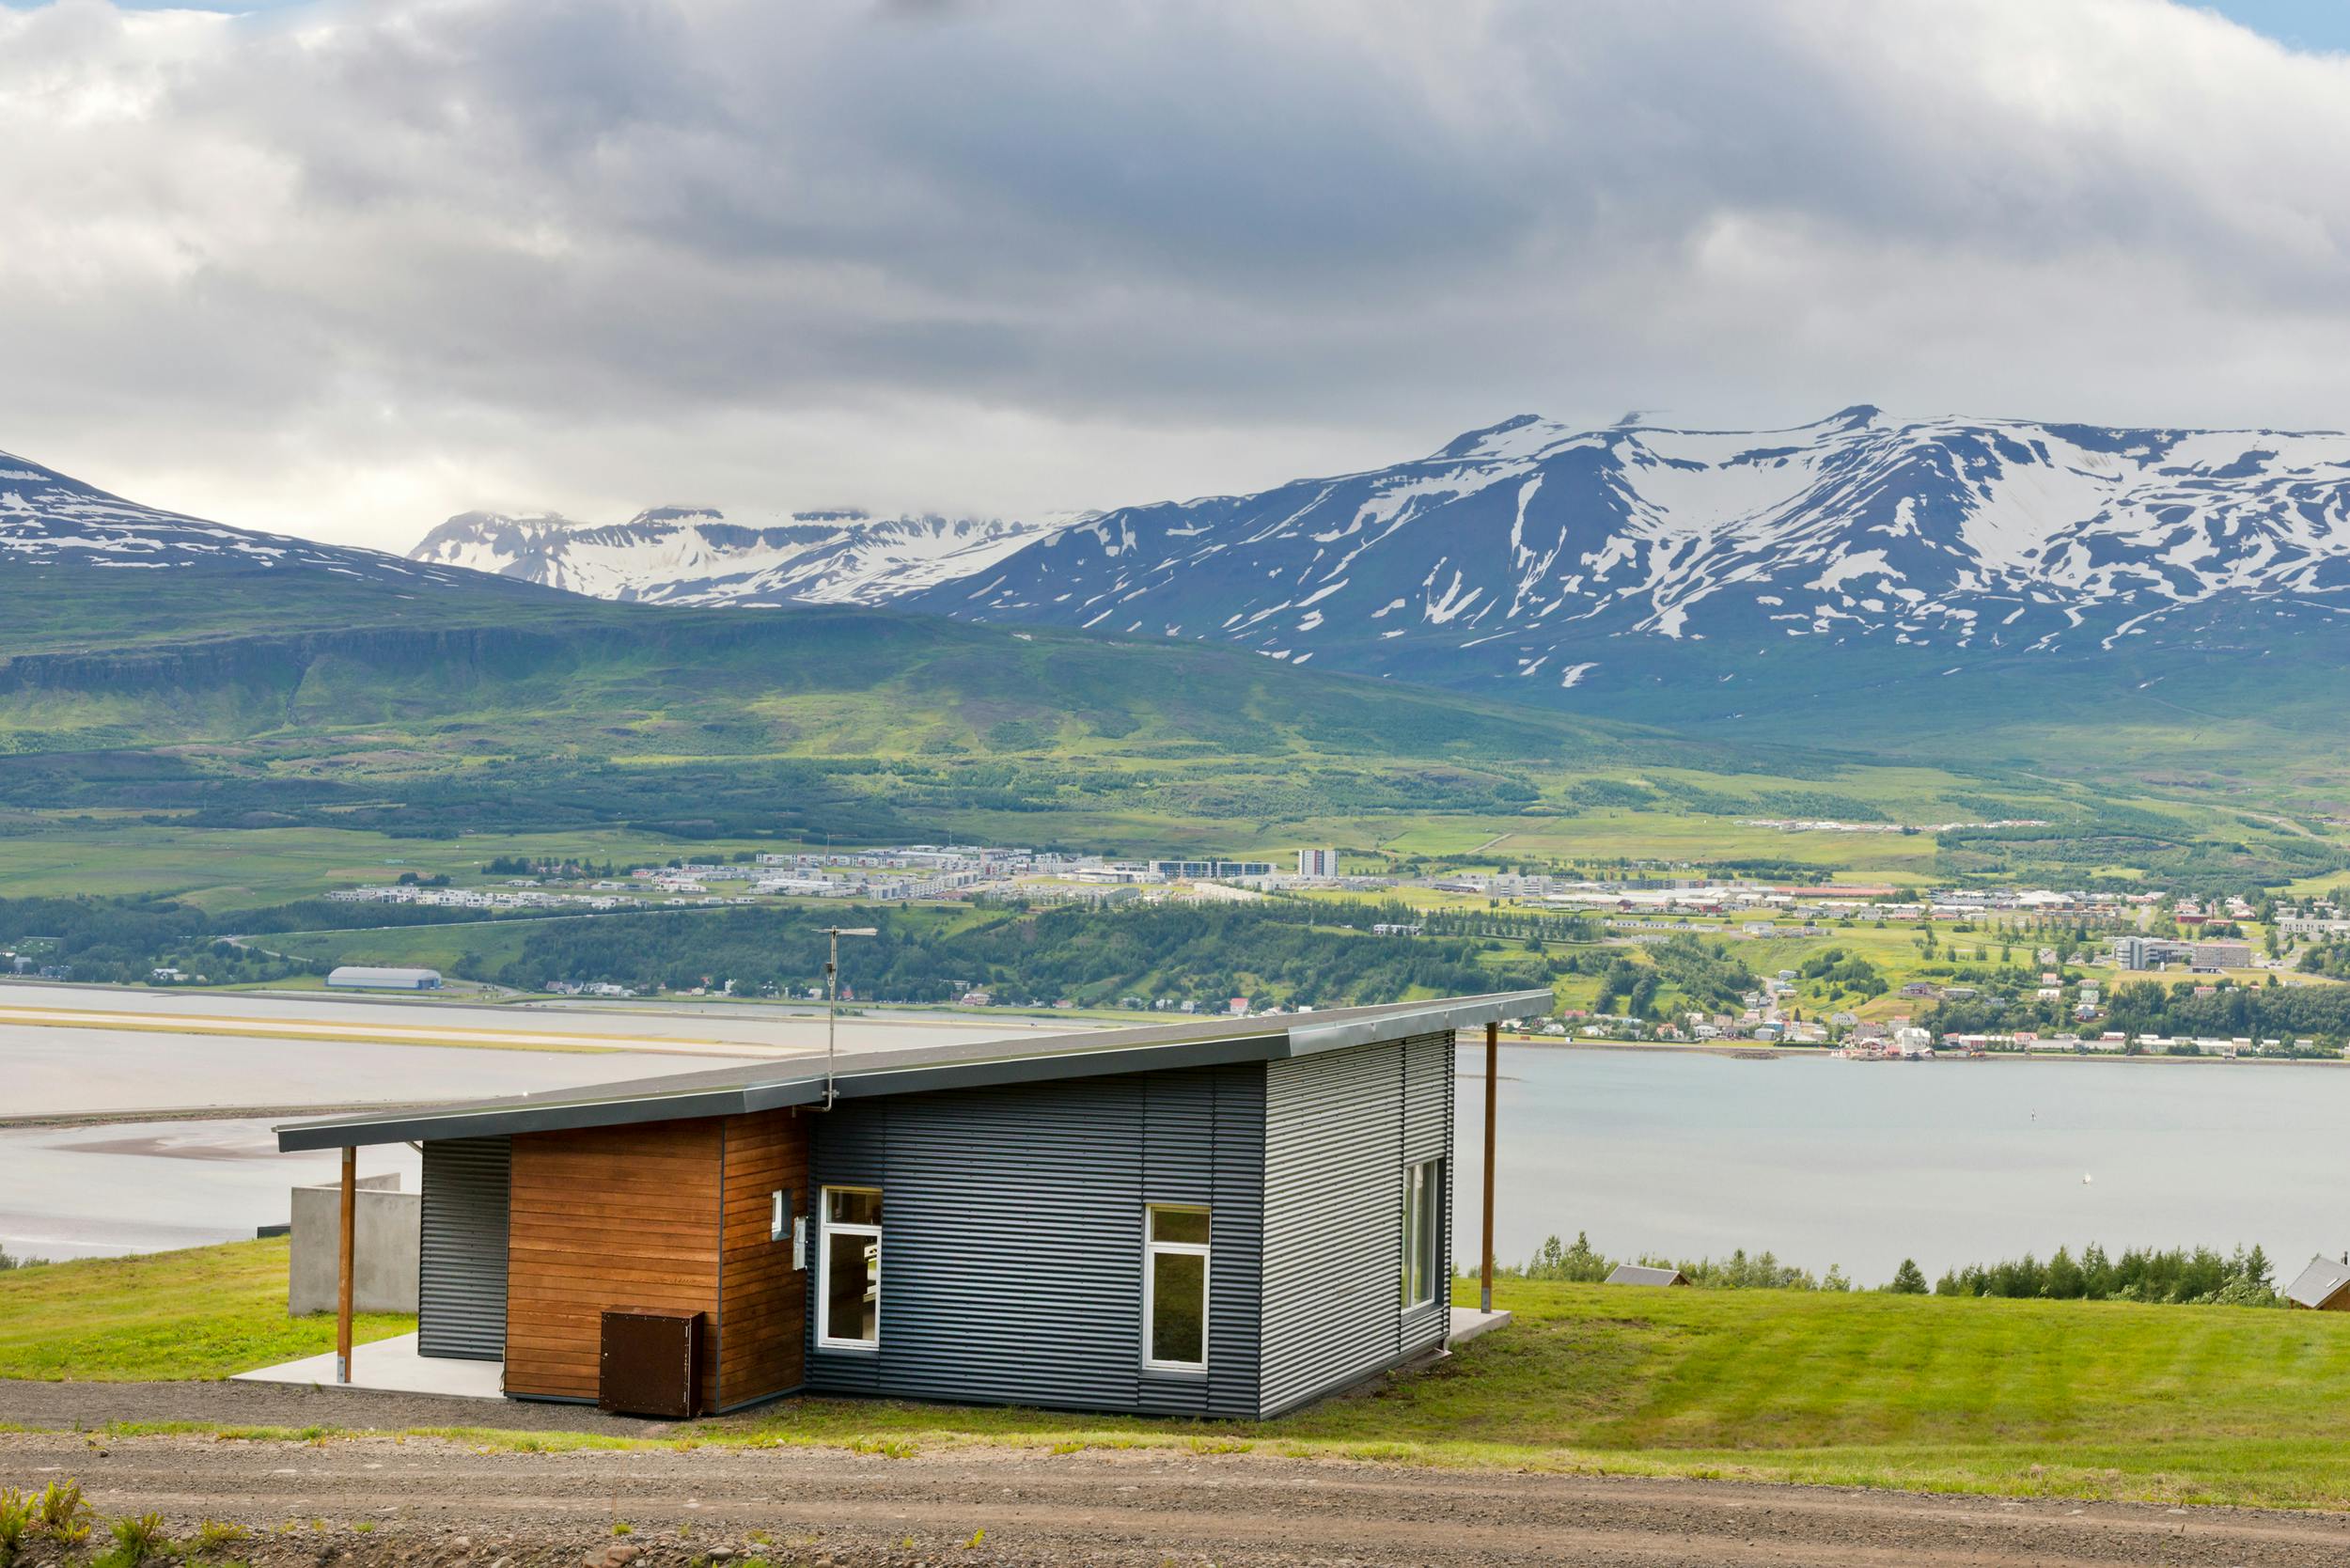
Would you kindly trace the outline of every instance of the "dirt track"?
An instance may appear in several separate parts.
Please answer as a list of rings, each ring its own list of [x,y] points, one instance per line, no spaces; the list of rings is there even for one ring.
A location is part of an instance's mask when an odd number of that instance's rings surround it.
[[[764,1557],[776,1564],[1114,1564],[1151,1568],[1219,1564],[1719,1564],[1895,1565],[2123,1564],[2334,1568],[2350,1560],[2350,1517],[1950,1497],[1825,1489],[1453,1471],[1152,1450],[1043,1451],[982,1446],[904,1457],[799,1449],[483,1453],[438,1439],[364,1437],[312,1445],[168,1437],[92,1440],[67,1433],[0,1435],[0,1482],[20,1485],[75,1476],[107,1517],[159,1510],[183,1539],[202,1518],[236,1521],[254,1532],[227,1554],[259,1564],[473,1562],[483,1568],[601,1561],[612,1547],[641,1549],[638,1568]]]

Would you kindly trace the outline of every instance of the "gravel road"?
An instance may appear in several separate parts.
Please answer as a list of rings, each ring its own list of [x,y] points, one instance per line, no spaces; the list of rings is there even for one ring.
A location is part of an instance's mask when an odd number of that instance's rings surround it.
[[[23,1433],[0,1435],[0,1482],[19,1486],[77,1477],[105,1517],[158,1511],[183,1540],[205,1518],[237,1523],[252,1533],[226,1550],[260,1567],[398,1563],[520,1568],[557,1565],[772,1564],[1186,1568],[1253,1563],[1306,1568],[1371,1564],[1790,1565],[1823,1568],[2128,1564],[2170,1568],[2334,1568],[2350,1560],[2350,1517],[1680,1482],[1433,1470],[1243,1454],[1093,1450],[1066,1454],[984,1445],[899,1457],[805,1449],[485,1453],[442,1439],[373,1435],[314,1444]]]

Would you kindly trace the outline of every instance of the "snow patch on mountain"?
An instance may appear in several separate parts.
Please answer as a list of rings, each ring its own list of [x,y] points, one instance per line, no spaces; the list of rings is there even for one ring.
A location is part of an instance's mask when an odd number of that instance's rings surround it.
[[[2239,599],[2350,609],[2350,438],[2338,433],[2121,429],[2018,420],[1902,419],[1862,404],[1809,425],[1775,431],[1694,431],[1630,424],[1582,431],[1526,415],[1463,435],[1427,458],[1359,474],[1296,481],[1267,492],[1116,510],[1020,545],[970,578],[915,594],[913,606],[964,617],[1098,626],[1180,624],[1292,661],[1311,651],[1357,668],[1402,673],[1415,658],[1476,656],[1494,676],[1562,669],[1568,689],[1619,667],[1594,651],[1604,643],[1651,637],[1684,647],[1710,639],[1820,639],[1831,645],[2044,651],[2145,634],[2177,610]]]
[[[622,525],[582,523],[553,513],[512,515],[480,511],[457,514],[431,531],[410,554],[411,559],[457,565],[603,598],[678,604],[774,605],[789,603],[881,603],[982,572],[1005,556],[1071,522],[1064,516],[1027,522],[914,516],[875,519],[857,510],[798,510],[773,522],[739,525],[713,509],[671,506],[649,509]]]
[[[394,583],[412,589],[420,584],[455,585],[462,579],[444,568],[415,565],[388,554],[243,529],[126,500],[24,458],[0,451],[0,570],[9,566],[137,569],[229,569],[296,572],[321,569],[355,579]]]

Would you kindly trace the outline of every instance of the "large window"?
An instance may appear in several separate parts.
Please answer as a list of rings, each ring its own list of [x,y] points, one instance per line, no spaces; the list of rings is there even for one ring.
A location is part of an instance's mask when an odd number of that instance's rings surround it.
[[[882,1234],[882,1193],[878,1188],[827,1187],[822,1192],[819,1294],[821,1302],[820,1344],[843,1348],[873,1348],[878,1346]]]
[[[1145,1213],[1144,1360],[1152,1369],[1194,1372],[1204,1372],[1207,1364],[1207,1315],[1210,1261],[1211,1217],[1207,1208],[1152,1204]]]
[[[1405,1168],[1402,1283],[1402,1302],[1405,1309],[1428,1306],[1435,1299],[1443,1208],[1443,1160],[1417,1162]]]

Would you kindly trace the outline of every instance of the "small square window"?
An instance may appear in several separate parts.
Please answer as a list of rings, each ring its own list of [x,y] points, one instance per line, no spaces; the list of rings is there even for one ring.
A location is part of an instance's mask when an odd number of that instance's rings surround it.
[[[1205,1210],[1154,1207],[1151,1211],[1152,1241],[1204,1246],[1210,1243],[1210,1214]]]
[[[834,1187],[825,1190],[829,1209],[827,1219],[829,1224],[877,1226],[882,1224],[882,1194],[879,1190]]]

